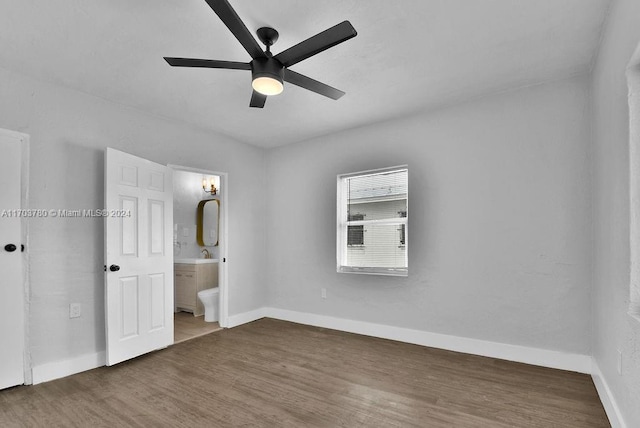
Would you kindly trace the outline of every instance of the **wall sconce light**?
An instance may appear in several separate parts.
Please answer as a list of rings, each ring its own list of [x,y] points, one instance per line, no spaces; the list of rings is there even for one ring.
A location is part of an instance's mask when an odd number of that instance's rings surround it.
[[[216,179],[215,177],[211,177],[208,181],[206,177],[203,177],[202,184],[203,191],[212,195],[216,195],[218,190],[216,187]]]

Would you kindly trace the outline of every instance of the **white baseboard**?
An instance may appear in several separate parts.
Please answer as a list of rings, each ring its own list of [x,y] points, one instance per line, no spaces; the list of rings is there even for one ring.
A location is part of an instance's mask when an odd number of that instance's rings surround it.
[[[227,328],[231,328],[254,321],[265,317],[265,308],[260,308],[255,310],[234,315],[228,317],[227,322]]]
[[[593,381],[603,406],[611,424],[612,428],[627,428],[619,408],[613,396],[606,380],[594,357],[592,360],[592,373],[591,373]]]
[[[352,320],[351,320],[274,308],[264,308],[264,316],[272,318],[370,336],[459,352],[484,356],[535,365],[589,374],[591,373],[591,357],[587,355],[567,353],[527,347],[454,336]]]
[[[56,379],[61,378],[88,370],[106,365],[106,356],[104,351],[93,354],[87,354],[74,358],[62,361],[48,363],[32,367],[32,381],[34,385]]]
[[[88,370],[106,365],[106,353],[103,351],[95,354],[88,354],[66,360],[48,363],[32,367],[31,373],[32,377],[32,384],[37,384],[65,377]],[[264,312],[264,307],[259,309],[231,316],[228,319],[228,327],[233,327],[253,321],[265,317]]]
[[[227,327],[231,328],[267,317],[303,324],[332,329],[369,336],[466,353],[484,356],[588,374],[595,370],[594,381],[613,425],[614,418],[621,421],[618,408],[612,399],[609,389],[596,364],[592,364],[592,357],[585,355],[567,353],[473,339],[385,325],[267,307],[229,316]],[[69,360],[43,364],[32,368],[32,381],[36,384],[60,378],[106,365],[105,351],[99,353],[83,355]],[[615,426],[625,428],[625,424],[621,423]]]

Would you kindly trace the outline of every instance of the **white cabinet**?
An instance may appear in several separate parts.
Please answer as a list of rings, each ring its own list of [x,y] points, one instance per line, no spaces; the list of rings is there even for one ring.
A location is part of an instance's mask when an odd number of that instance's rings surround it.
[[[198,298],[197,293],[202,290],[218,286],[218,263],[201,263],[197,264],[183,263],[174,263],[175,287],[175,306],[177,311],[193,312],[194,316],[199,316],[204,314],[204,309],[202,304]]]

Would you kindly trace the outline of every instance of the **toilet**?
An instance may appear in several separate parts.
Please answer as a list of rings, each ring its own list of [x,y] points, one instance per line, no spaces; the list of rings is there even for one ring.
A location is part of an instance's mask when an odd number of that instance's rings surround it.
[[[199,298],[202,303],[204,307],[204,322],[215,322],[219,320],[219,307],[218,303],[219,295],[219,287],[214,287],[216,288],[211,288],[202,290],[197,293]]]

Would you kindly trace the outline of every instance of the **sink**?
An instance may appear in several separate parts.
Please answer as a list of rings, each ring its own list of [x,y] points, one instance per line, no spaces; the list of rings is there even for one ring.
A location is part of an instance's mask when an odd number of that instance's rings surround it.
[[[175,258],[173,263],[186,264],[201,264],[214,263],[218,263],[219,261],[218,259],[214,259],[194,258]]]

